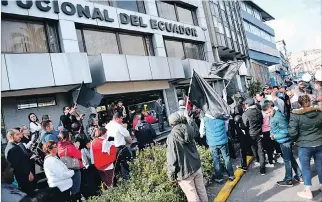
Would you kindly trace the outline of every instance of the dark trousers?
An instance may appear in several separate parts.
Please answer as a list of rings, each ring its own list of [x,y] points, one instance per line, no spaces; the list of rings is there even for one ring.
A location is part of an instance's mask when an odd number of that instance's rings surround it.
[[[241,161],[241,166],[243,167],[247,167],[247,153],[249,149],[249,141],[250,141],[248,137],[249,136],[244,135],[243,133],[239,133],[238,136],[240,143],[240,148],[241,158],[242,156]]]
[[[273,164],[273,159],[274,161],[273,155],[274,145],[273,147],[274,142],[271,138],[270,135],[270,131],[266,131],[268,132],[263,132],[263,147],[266,152],[267,156],[268,156],[268,160],[270,164]]]
[[[117,175],[121,174],[124,180],[128,180],[129,178],[129,172],[130,170],[128,162],[131,161],[131,154],[129,150],[126,146],[121,146],[117,147],[117,157],[115,165],[115,171],[116,175]]]
[[[114,176],[114,169],[109,170],[99,171],[100,176],[103,183],[103,185],[104,189],[108,189],[108,188],[113,186]]]
[[[251,136],[250,141],[251,149],[256,159],[256,161],[260,163],[260,165],[261,169],[265,169],[265,158],[263,150],[262,142],[262,138],[258,136]]]
[[[81,180],[82,178],[81,187],[81,192],[83,196],[87,199],[92,196],[94,196],[98,194],[99,190],[100,180],[98,181],[97,179],[99,175],[98,171],[96,169],[93,165],[90,165],[87,169],[83,169],[82,171],[82,175]]]
[[[35,195],[35,191],[34,191],[35,189],[34,184],[35,178],[33,182],[30,182],[29,179],[29,174],[16,174],[15,176],[18,183],[19,188],[20,186],[21,191],[22,191],[28,195],[30,197],[34,197]]]
[[[160,132],[164,131],[164,123],[163,114],[157,114],[158,122],[159,130]]]

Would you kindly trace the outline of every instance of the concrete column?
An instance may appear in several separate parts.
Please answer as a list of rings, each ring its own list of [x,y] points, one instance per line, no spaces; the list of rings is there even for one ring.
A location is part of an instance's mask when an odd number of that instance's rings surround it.
[[[168,110],[169,110],[169,114],[176,112],[178,109],[178,102],[176,92],[174,85],[173,86],[170,82],[169,84],[169,88],[164,90],[164,94],[167,99],[167,102],[166,107],[168,107],[167,111]]]
[[[75,24],[73,21],[63,20],[59,20],[59,24],[58,29],[59,37],[62,50],[62,52],[67,53],[76,52],[80,52],[78,43],[76,31]]]
[[[152,37],[152,41],[154,49],[155,56],[157,56],[166,57],[166,53],[164,44],[163,37],[161,34],[154,34]]]
[[[146,14],[153,16],[154,16],[158,17],[158,13],[156,3],[154,0],[146,0],[144,1],[146,12]]]

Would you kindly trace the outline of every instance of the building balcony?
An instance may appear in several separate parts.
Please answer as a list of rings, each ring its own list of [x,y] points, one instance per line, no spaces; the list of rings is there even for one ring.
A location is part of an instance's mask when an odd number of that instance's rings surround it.
[[[4,95],[12,92],[18,95],[17,92],[30,89],[47,88],[52,93],[54,89],[60,89],[59,92],[63,90],[61,87],[71,87],[65,90],[67,91],[84,81],[86,83],[91,83],[92,79],[90,74],[90,70],[86,53],[41,53],[37,54],[1,54],[2,66],[1,90]]]

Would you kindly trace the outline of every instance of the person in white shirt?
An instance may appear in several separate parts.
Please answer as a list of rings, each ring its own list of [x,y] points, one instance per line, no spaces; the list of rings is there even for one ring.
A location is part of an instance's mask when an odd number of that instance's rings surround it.
[[[49,187],[54,188],[56,188],[55,187],[59,189],[61,194],[59,195],[60,200],[58,201],[68,201],[70,198],[70,191],[73,184],[72,177],[74,175],[74,171],[73,170],[69,170],[67,167],[57,156],[58,151],[56,142],[52,140],[48,140],[43,146],[43,152],[47,154],[46,155],[44,162],[44,169],[47,180]]]
[[[132,139],[126,127],[122,125],[123,118],[122,114],[121,114],[117,112],[113,115],[113,120],[109,122],[106,126],[108,136],[108,140],[110,137],[114,138],[114,144],[117,149],[118,153],[117,154],[118,157],[116,163],[115,171],[116,173],[121,172],[123,179],[128,180],[129,166],[127,162],[131,160],[131,153],[129,150],[130,147],[132,142]]]

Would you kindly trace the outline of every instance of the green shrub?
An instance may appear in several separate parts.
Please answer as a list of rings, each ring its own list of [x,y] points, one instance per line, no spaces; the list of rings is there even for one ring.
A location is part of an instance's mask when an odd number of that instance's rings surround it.
[[[249,85],[248,89],[249,95],[250,97],[254,97],[255,96],[257,92],[261,92],[263,87],[261,83],[257,81],[253,82],[252,81]]]
[[[119,181],[117,187],[111,188],[103,192],[101,196],[91,198],[88,202],[136,202],[154,201],[163,202],[181,202],[186,200],[184,194],[178,185],[174,182],[169,181],[167,176],[166,147],[165,145],[158,145],[147,149],[138,153],[137,157],[134,161],[130,163],[131,171],[131,179],[129,182]],[[212,176],[213,171],[212,158],[209,150],[199,146],[197,148],[201,157],[204,177],[206,182],[209,182]]]

